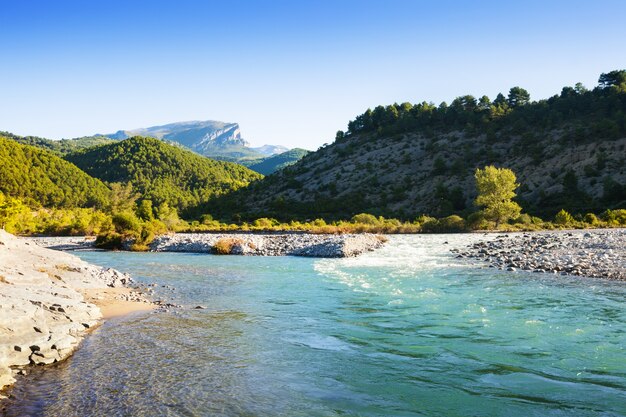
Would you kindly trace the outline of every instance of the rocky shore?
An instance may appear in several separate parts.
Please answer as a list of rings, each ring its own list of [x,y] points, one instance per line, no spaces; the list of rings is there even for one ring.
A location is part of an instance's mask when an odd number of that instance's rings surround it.
[[[268,256],[297,256],[333,258],[338,257],[352,257],[381,247],[387,241],[384,236],[369,234],[354,234],[330,235],[299,233],[269,234],[246,234],[181,233],[157,237],[150,245],[150,251],[166,252],[218,253],[222,254]]]
[[[27,372],[26,366],[33,364],[42,365],[60,361],[72,354],[86,333],[104,318],[131,311],[151,309],[152,305],[147,299],[128,288],[132,281],[130,276],[109,268],[104,268],[89,264],[70,254],[44,248],[27,239],[18,238],[0,229],[0,389],[13,383],[16,375]]]
[[[499,235],[492,239],[475,243],[464,249],[453,249],[458,257],[480,259],[495,268],[511,271],[522,270],[545,273],[580,276],[618,280],[626,280],[626,229],[608,229],[604,230],[587,230],[521,233]]]

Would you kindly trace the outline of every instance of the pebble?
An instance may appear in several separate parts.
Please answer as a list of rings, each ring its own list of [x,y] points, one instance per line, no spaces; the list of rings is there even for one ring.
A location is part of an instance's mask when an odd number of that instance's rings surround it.
[[[229,239],[235,242],[231,248],[229,254],[234,255],[279,256],[295,256],[333,258],[353,257],[378,248],[384,245],[386,239],[380,235],[368,234],[331,234],[288,233],[278,234],[263,233],[247,234],[243,233],[229,234],[203,233],[181,233],[158,236],[150,245],[150,250],[157,252],[176,252],[213,253],[219,240]]]
[[[581,276],[626,281],[626,229],[601,229],[589,231],[557,231],[516,234],[497,236],[495,240],[477,242],[461,250],[452,250],[458,257],[479,259],[486,262],[491,267],[509,271],[524,270],[541,273]]]

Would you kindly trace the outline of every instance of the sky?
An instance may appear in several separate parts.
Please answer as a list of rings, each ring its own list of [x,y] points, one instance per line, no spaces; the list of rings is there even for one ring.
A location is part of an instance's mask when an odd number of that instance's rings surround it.
[[[281,1],[138,1],[28,1],[0,0],[0,95],[0,130],[55,139],[76,137],[189,120],[216,120],[239,123],[244,137],[254,145],[272,144],[313,149],[333,141],[337,130],[345,130],[349,120],[378,104],[431,101],[437,104],[465,94],[494,96],[516,85],[526,88],[535,100],[558,94],[563,86],[579,82],[594,88],[600,73],[625,68],[626,1],[534,1],[317,0]]]

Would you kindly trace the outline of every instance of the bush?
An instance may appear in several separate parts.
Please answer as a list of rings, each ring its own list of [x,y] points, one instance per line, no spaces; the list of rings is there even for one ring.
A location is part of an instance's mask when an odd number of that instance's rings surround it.
[[[95,242],[95,247],[103,249],[121,249],[122,245],[123,237],[121,234],[114,232],[110,232],[110,233],[98,235]]]
[[[603,219],[609,223],[609,225],[614,226],[626,225],[626,209],[618,209],[616,210],[606,210],[602,215]]]
[[[257,228],[266,229],[270,229],[274,226],[279,224],[278,220],[267,218],[258,218],[260,219],[256,219],[253,223],[253,227]]]
[[[555,216],[554,223],[561,225],[569,225],[573,223],[574,219],[572,215],[563,209],[561,209]]]
[[[595,214],[591,213],[586,213],[583,219],[583,221],[586,223],[593,226],[597,225],[599,223],[599,219],[598,218]]]
[[[116,214],[112,217],[112,221],[116,232],[121,234],[125,234],[138,235],[142,228],[142,223],[140,219],[132,212],[129,211]]]
[[[478,211],[470,214],[467,219],[467,227],[472,230],[487,230],[492,229],[493,223],[487,221],[482,211]]]
[[[214,253],[220,255],[226,255],[231,254],[233,247],[238,244],[240,244],[243,242],[239,239],[231,238],[222,238],[218,239],[213,248]]]
[[[354,215],[351,220],[353,223],[362,224],[373,225],[377,225],[380,223],[379,221],[374,215],[366,213],[359,213],[361,214]]]
[[[516,219],[512,222],[515,224],[529,225],[533,223],[533,221],[532,217],[528,214],[524,213],[525,214],[522,214]]]

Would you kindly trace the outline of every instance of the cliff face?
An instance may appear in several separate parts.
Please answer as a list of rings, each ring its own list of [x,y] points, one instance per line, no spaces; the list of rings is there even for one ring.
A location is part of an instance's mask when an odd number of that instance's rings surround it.
[[[238,123],[228,123],[217,121],[190,121],[173,123],[165,125],[131,130],[121,130],[113,134],[106,135],[107,137],[120,140],[135,136],[147,136],[177,143],[205,156],[214,157],[222,157],[241,158],[245,157],[258,158],[264,155],[249,147],[249,143],[242,137]]]

